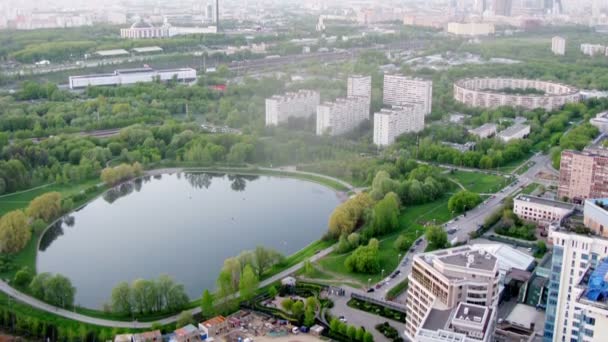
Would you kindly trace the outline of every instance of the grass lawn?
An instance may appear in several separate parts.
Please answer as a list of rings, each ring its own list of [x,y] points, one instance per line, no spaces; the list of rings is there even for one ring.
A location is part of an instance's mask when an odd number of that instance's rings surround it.
[[[526,187],[522,189],[521,193],[523,194],[527,194],[528,195],[534,192],[540,185],[541,184],[536,183],[532,183],[526,186]]]
[[[447,175],[462,184],[467,190],[478,193],[496,193],[510,183],[510,180],[502,176],[477,172],[456,171],[452,174]]]
[[[397,251],[393,246],[394,242],[399,235],[404,234],[413,242],[425,232],[424,224],[441,224],[450,220],[452,216],[447,207],[449,196],[444,196],[443,198],[426,204],[408,207],[403,211],[399,219],[401,229],[398,231],[380,238],[380,243],[379,252],[381,265],[385,272],[372,275],[349,272],[344,266],[344,262],[351,253],[341,254],[333,253],[319,261],[319,265],[324,269],[330,272],[343,275],[359,282],[363,288],[366,286],[369,278],[373,284],[388,276],[396,269],[401,258],[399,255],[403,256],[403,252]]]
[[[276,265],[271,268],[263,274],[262,280],[266,279],[274,275],[303,261],[308,259],[318,252],[327,248],[333,245],[335,243],[332,241],[319,240],[310,244],[306,247],[291,255],[286,258],[284,262],[280,265]]]
[[[0,216],[10,211],[18,209],[23,209],[28,206],[30,201],[36,197],[48,192],[58,191],[65,197],[79,193],[87,188],[100,183],[100,179],[92,179],[76,184],[53,184],[43,187],[36,188],[30,191],[25,191],[14,194],[11,194],[0,197]]]
[[[522,175],[526,172],[532,167],[536,164],[534,163],[536,162],[530,161],[524,165],[520,167],[520,168],[516,170],[516,174],[521,175]]]

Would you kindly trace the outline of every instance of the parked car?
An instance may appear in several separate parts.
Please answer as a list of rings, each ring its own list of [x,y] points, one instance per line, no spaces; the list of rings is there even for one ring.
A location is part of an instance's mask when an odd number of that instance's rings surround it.
[[[365,292],[370,293],[376,292],[375,291],[375,290],[372,286],[372,288],[370,288]]]

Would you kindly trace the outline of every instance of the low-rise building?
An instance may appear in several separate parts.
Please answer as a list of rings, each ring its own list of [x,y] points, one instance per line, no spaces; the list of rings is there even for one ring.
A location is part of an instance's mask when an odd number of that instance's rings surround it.
[[[471,117],[470,115],[459,113],[451,113],[449,116],[449,122],[452,123],[460,124],[464,123],[465,120]]]
[[[561,222],[566,217],[573,213],[575,209],[575,205],[564,202],[551,200],[534,196],[520,194],[513,200],[513,213],[523,220],[538,223],[536,224],[547,226],[554,222]]]
[[[464,144],[453,143],[449,142],[441,142],[441,144],[457,150],[462,153],[470,151],[474,151],[476,144],[475,142],[468,142]]]
[[[121,69],[109,74],[101,74],[74,76],[69,76],[69,85],[70,89],[84,88],[90,86],[105,86],[128,85],[143,82],[152,82],[156,80],[165,81],[169,81],[175,79],[180,82],[189,82],[197,80],[197,74],[195,69],[189,68],[165,69],[157,70],[147,67],[146,68],[128,69]]]
[[[605,55],[606,53],[606,46],[598,44],[581,44],[580,49],[583,54],[591,57],[599,55]]]
[[[224,332],[228,327],[228,322],[224,316],[217,316],[213,318],[199,324],[199,329],[203,334],[207,335],[207,338],[212,338]]]
[[[407,338],[414,341],[491,341],[499,295],[499,266],[497,258],[484,250],[476,250],[469,246],[463,246],[449,249],[415,255],[413,259],[412,271],[408,277],[409,285],[407,292],[406,306],[408,310],[405,333]]]
[[[608,237],[608,199],[605,198],[601,199],[589,199],[585,200],[584,207],[584,225],[592,230],[596,234],[604,237]]]
[[[387,146],[393,144],[398,136],[406,133],[419,132],[424,129],[425,115],[423,108],[418,105],[404,105],[402,106],[395,106],[391,109],[384,109],[374,114],[374,126],[373,143],[379,146]]]
[[[143,39],[160,38],[164,38],[169,37],[169,27],[164,25],[160,27],[156,27],[149,23],[142,20],[134,23],[131,27],[127,28],[120,29],[121,38],[130,39]]]
[[[469,129],[469,133],[478,137],[482,139],[491,137],[497,133],[497,125],[493,123],[487,123],[483,125],[474,129]]]
[[[565,55],[566,43],[566,39],[562,37],[558,36],[556,36],[552,38],[552,52],[556,55],[561,55],[561,56]]]
[[[283,95],[276,95],[266,99],[266,110],[265,112],[266,126],[276,126],[287,122],[289,118],[306,118],[314,115],[320,102],[320,95],[318,92],[310,90],[301,90],[297,92],[290,92]]]
[[[593,117],[590,121],[591,124],[599,129],[601,133],[608,133],[608,111],[598,113],[594,119]]]
[[[498,133],[498,138],[504,142],[508,142],[512,140],[518,139],[522,139],[526,137],[530,134],[531,126],[523,124],[515,124]]]
[[[495,28],[494,24],[490,23],[466,23],[450,22],[447,29],[448,33],[456,35],[469,36],[485,36],[490,35],[495,33]]]
[[[201,332],[194,325],[190,324],[186,326],[178,329],[174,331],[173,338],[174,342],[194,342],[201,341]]]
[[[133,334],[132,338],[132,342],[162,342],[163,340],[160,330],[154,330],[156,331],[142,332],[144,333]]]

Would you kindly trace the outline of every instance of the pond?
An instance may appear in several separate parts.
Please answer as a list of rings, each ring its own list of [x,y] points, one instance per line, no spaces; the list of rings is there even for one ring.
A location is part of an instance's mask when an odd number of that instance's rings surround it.
[[[214,290],[216,278],[225,259],[260,245],[275,249],[286,255],[292,254],[324,235],[331,212],[340,202],[338,194],[333,190],[318,184],[290,178],[199,173],[181,173],[150,177],[123,184],[107,192],[81,209],[66,217],[48,230],[41,239],[37,259],[37,271],[63,274],[69,278],[77,289],[75,304],[86,307],[99,308],[109,300],[112,288],[121,281],[131,282],[137,278],[154,279],[165,273],[184,285],[191,299],[200,297],[204,289]]]

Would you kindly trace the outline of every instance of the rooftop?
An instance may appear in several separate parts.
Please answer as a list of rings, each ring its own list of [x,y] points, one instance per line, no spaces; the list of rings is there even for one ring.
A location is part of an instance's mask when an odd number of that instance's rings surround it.
[[[153,52],[162,52],[163,50],[161,47],[157,46],[151,46],[149,47],[140,47],[131,49],[133,50],[133,51],[138,53]]]
[[[438,256],[438,259],[446,264],[457,266],[465,268],[477,269],[487,271],[493,271],[497,264],[497,258],[491,254],[483,251],[465,251],[458,253],[454,253],[447,255],[442,256]]]
[[[162,341],[162,335],[159,329],[154,331],[144,332],[143,333],[135,334],[132,337],[132,341],[135,342],[143,342],[158,341]]]
[[[543,198],[529,195],[520,194],[514,199],[516,200],[538,204],[548,206],[560,208],[562,209],[573,210],[575,209],[575,205],[569,203],[558,201]]]
[[[479,133],[486,130],[496,130],[497,126],[496,124],[492,123],[487,123],[483,125],[473,129],[469,130],[470,133]]]
[[[583,303],[601,307],[603,309],[608,310],[608,257],[600,261],[596,267],[590,267],[586,272],[580,282],[578,287],[583,287],[583,292],[579,300]]]
[[[433,308],[429,313],[426,320],[423,325],[422,329],[436,330],[445,329],[448,321],[452,313],[452,310],[442,310]]]
[[[193,325],[191,324],[188,325],[179,329],[175,330],[175,334],[178,336],[188,336],[197,333],[199,333],[198,329]]]
[[[100,56],[112,56],[127,55],[130,53],[129,52],[123,49],[116,49],[112,50],[103,50],[97,51],[94,53]]]
[[[526,125],[518,123],[507,128],[499,133],[499,135],[504,136],[511,136],[516,134],[522,131],[523,130],[528,130],[530,129],[530,125]]]
[[[222,324],[226,321],[226,318],[223,316],[217,316],[215,317],[210,319],[202,323],[205,327],[211,327]]]

